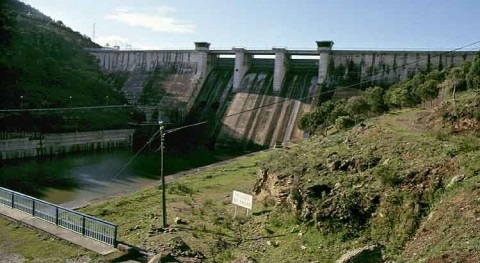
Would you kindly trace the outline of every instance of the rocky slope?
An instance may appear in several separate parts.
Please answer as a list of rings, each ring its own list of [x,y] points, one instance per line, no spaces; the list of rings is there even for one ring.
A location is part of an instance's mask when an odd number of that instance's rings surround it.
[[[476,135],[479,127],[477,116],[479,97],[475,95],[466,97],[456,102],[446,102],[434,111],[411,110],[387,114],[345,133],[341,133],[324,138],[313,138],[293,148],[275,152],[263,165],[254,191],[261,200],[271,199],[276,205],[294,213],[302,221],[310,224],[325,234],[341,233],[340,238],[346,241],[354,241],[360,244],[381,244],[385,261],[403,259],[413,262],[424,260],[428,262],[478,262],[480,232],[472,226],[480,219],[478,192],[480,186],[478,161],[480,141]]]

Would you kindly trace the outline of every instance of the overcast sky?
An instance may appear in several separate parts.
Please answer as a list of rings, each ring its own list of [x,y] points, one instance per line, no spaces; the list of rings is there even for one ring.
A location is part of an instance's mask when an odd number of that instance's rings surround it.
[[[480,40],[480,0],[306,0],[244,0],[240,1],[228,0],[68,0],[23,0],[55,20],[59,20],[75,30],[92,37],[95,22],[95,42],[102,44],[119,45],[123,48],[128,44],[135,48],[149,49],[172,48],[185,48],[192,49],[194,41],[206,41],[212,43],[212,48],[221,48],[244,47],[269,49],[273,47],[304,48],[315,48],[315,40],[333,40],[335,44],[334,49],[354,48],[359,49],[449,49],[465,45]],[[477,45],[469,49],[480,47]]]

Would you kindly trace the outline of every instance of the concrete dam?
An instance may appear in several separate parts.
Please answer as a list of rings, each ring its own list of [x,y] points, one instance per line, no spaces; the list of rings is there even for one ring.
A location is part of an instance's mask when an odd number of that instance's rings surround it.
[[[181,124],[208,121],[207,125],[202,127],[202,132],[218,144],[232,144],[241,142],[267,146],[303,139],[303,132],[296,127],[297,120],[325,97],[330,98],[333,94],[324,94],[325,87],[333,90],[362,82],[365,87],[380,84],[391,84],[408,77],[420,71],[445,68],[458,65],[473,58],[476,52],[410,51],[389,51],[333,50],[333,41],[316,41],[317,48],[310,50],[291,50],[284,48],[273,48],[269,50],[249,50],[242,48],[234,48],[230,50],[211,50],[208,42],[195,42],[195,50],[144,50],[88,49],[90,53],[95,56],[102,69],[109,74],[121,72],[129,74],[122,90],[130,103],[136,104],[146,89],[156,89],[160,95],[155,97],[144,106],[147,115],[153,110],[158,112],[158,118],[171,123]],[[162,76],[153,79],[153,75]]]

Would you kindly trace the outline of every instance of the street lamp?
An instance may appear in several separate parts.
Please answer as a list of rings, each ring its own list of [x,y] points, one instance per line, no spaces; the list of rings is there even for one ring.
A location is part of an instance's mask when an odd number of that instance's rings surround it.
[[[106,105],[108,105],[109,96],[107,94],[106,99]]]
[[[71,107],[72,105],[71,101],[72,103],[72,96],[69,96],[69,105],[67,105]]]
[[[23,100],[24,96],[22,94],[20,97],[21,101],[21,105],[20,103],[21,109],[23,109]]]
[[[164,228],[168,227],[167,223],[167,219],[166,198],[166,189],[164,171],[164,143],[165,137],[163,121],[159,121],[160,129],[161,142],[160,146],[161,158],[160,170],[162,189],[162,223]]]

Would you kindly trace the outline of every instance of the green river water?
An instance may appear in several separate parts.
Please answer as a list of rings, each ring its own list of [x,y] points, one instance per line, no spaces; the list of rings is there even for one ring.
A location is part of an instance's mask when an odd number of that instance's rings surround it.
[[[117,151],[97,153],[86,153],[41,160],[28,160],[2,166],[0,172],[0,186],[9,188],[57,204],[72,208],[83,205],[94,199],[100,199],[104,197],[134,191],[155,183],[160,179],[160,155],[156,153],[139,154],[126,168],[125,166],[134,155],[130,150],[118,150]],[[229,152],[200,151],[188,155],[176,156],[166,154],[165,161],[165,174],[170,174],[184,170],[187,170],[224,160],[240,155]]]

